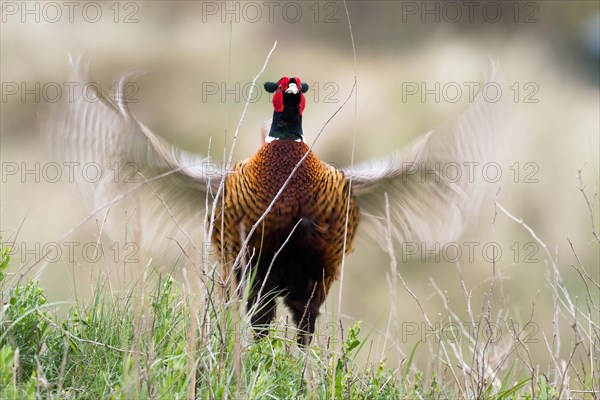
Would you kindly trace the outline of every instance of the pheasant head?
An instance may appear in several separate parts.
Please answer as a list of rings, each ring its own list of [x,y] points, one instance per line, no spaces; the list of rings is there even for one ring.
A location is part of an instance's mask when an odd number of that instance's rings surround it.
[[[264,85],[266,91],[270,93],[274,93],[273,102],[274,112],[271,126],[266,141],[269,142],[275,140],[287,138],[299,141],[303,141],[302,121],[302,114],[305,107],[305,100],[304,93],[310,88],[307,84],[301,82],[300,78],[296,77],[291,78],[287,77],[282,77],[277,83],[273,82],[266,82]]]

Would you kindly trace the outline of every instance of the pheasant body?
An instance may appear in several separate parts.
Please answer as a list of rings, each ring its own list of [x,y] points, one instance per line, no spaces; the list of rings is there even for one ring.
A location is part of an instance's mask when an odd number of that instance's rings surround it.
[[[349,251],[359,219],[358,207],[350,192],[350,186],[342,172],[319,160],[304,142],[290,139],[282,139],[265,143],[251,159],[236,164],[233,171],[225,180],[224,201],[219,203],[215,215],[215,231],[212,237],[214,242],[220,250],[225,268],[231,268],[249,231],[262,215],[291,175],[290,180],[250,239],[246,248],[248,263],[256,268],[248,306],[257,306],[252,318],[253,324],[259,326],[262,332],[274,316],[275,308],[274,299],[281,294],[301,332],[312,333],[319,309],[338,273],[344,250]],[[238,283],[244,279],[243,266],[239,265],[234,270]],[[293,170],[308,152],[307,156],[295,171]],[[246,271],[247,278],[254,271]]]

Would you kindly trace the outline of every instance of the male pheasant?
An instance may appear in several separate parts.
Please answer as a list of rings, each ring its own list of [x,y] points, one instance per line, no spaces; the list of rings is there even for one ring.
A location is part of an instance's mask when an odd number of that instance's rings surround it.
[[[97,92],[98,101],[89,101],[90,93],[75,93],[74,98],[60,103],[45,118],[44,128],[50,142],[64,158],[82,168],[91,163],[99,165],[105,173],[97,180],[84,179],[86,174],[75,174],[81,189],[96,211],[110,209],[112,214],[128,213],[135,236],[154,247],[168,238],[181,243],[190,242],[196,250],[203,230],[216,245],[224,271],[233,271],[237,283],[251,281],[248,309],[253,312],[251,320],[259,335],[264,335],[275,314],[275,299],[282,295],[299,329],[299,342],[309,343],[321,305],[338,274],[344,253],[351,251],[361,212],[361,227],[380,243],[387,232],[398,242],[434,243],[455,240],[480,209],[488,189],[482,177],[464,174],[458,179],[449,179],[439,172],[446,164],[485,163],[494,152],[497,134],[492,104],[479,97],[461,116],[438,131],[418,138],[404,151],[397,151],[386,157],[339,170],[319,159],[306,144],[302,127],[302,118],[308,86],[296,77],[283,77],[277,83],[267,82],[264,89],[274,94],[272,123],[264,142],[253,158],[236,163],[230,171],[214,167],[208,158],[187,152],[167,143],[135,118],[122,97],[117,95],[114,103]],[[72,59],[71,80],[92,91],[87,62]],[[102,229],[114,238],[123,230],[109,221]],[[116,93],[122,93],[133,75],[124,75]],[[127,174],[115,180],[114,165]]]
[[[267,82],[264,89],[275,94],[273,100],[274,112],[271,127],[264,144],[252,158],[237,164],[225,180],[224,199],[216,210],[215,233],[212,237],[223,255],[225,266],[233,263],[241,250],[244,238],[239,233],[249,230],[261,217],[274,200],[273,205],[248,242],[248,248],[255,250],[257,255],[251,262],[256,269],[249,298],[249,309],[255,308],[251,321],[263,331],[275,314],[275,297],[282,295],[300,331],[312,334],[316,317],[338,272],[345,249],[350,250],[359,217],[358,207],[351,193],[350,183],[341,171],[319,160],[305,142],[302,129],[302,115],[305,105],[304,94],[309,87],[297,78],[284,77],[276,84]],[[237,282],[243,281],[242,268],[236,268]],[[301,334],[301,339],[306,342],[309,336]]]

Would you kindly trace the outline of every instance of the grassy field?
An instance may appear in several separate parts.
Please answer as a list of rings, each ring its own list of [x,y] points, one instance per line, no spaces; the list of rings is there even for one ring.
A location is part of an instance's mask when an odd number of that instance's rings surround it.
[[[401,364],[394,369],[386,365],[386,358],[371,354],[374,339],[362,332],[360,320],[346,326],[335,314],[325,317],[325,329],[319,329],[312,346],[299,348],[294,339],[294,329],[280,319],[268,337],[255,341],[246,315],[238,300],[225,301],[214,278],[214,270],[200,283],[206,290],[193,290],[194,284],[187,279],[180,283],[148,266],[141,281],[126,291],[114,291],[107,280],[96,280],[93,299],[87,302],[76,302],[65,317],[58,317],[55,312],[57,305],[49,302],[36,281],[21,281],[21,275],[5,273],[10,262],[9,248],[5,248],[0,266],[0,398],[235,398],[384,399],[444,399],[467,398],[512,399],[598,398],[600,385],[598,307],[599,284],[580,263],[575,252],[572,267],[577,271],[587,290],[585,298],[573,298],[567,289],[554,261],[548,257],[547,285],[555,304],[552,332],[544,333],[533,321],[536,304],[531,305],[530,324],[516,325],[507,309],[492,307],[500,285],[494,274],[486,281],[486,300],[480,304],[472,302],[470,289],[463,285],[467,312],[472,324],[465,325],[458,316],[466,311],[446,306],[444,324],[430,320],[416,296],[414,300],[428,326],[427,335],[435,339],[433,343],[425,336],[405,355],[399,349]],[[542,369],[529,352],[529,343],[543,336],[550,367]],[[413,361],[416,354],[431,359],[429,371],[420,370]],[[392,341],[399,322],[390,316],[389,331],[384,334]],[[560,357],[562,346],[568,349],[568,358]],[[366,355],[369,362],[357,362],[357,357]],[[510,329],[510,335],[498,334],[502,328]],[[389,286],[394,290],[401,290],[396,282]],[[404,289],[412,294],[402,279]]]

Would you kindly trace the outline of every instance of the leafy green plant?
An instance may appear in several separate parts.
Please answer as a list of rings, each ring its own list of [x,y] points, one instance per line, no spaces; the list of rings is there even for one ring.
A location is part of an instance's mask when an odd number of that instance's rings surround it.
[[[9,260],[10,262],[9,248],[4,248],[0,254],[0,283],[1,283],[5,280],[6,275],[4,271],[8,268]],[[0,244],[2,243],[0,239]]]
[[[34,372],[26,381],[17,384],[16,374],[18,354],[8,345],[2,345],[0,348],[0,398],[4,399],[23,398],[35,398],[36,382],[36,377]]]
[[[18,349],[19,359],[17,371],[18,379],[29,377],[36,367],[36,359],[42,348],[49,325],[49,315],[45,312],[47,300],[42,290],[35,281],[31,281],[24,286],[18,286],[13,289],[0,317],[0,347],[8,345],[14,349]]]

